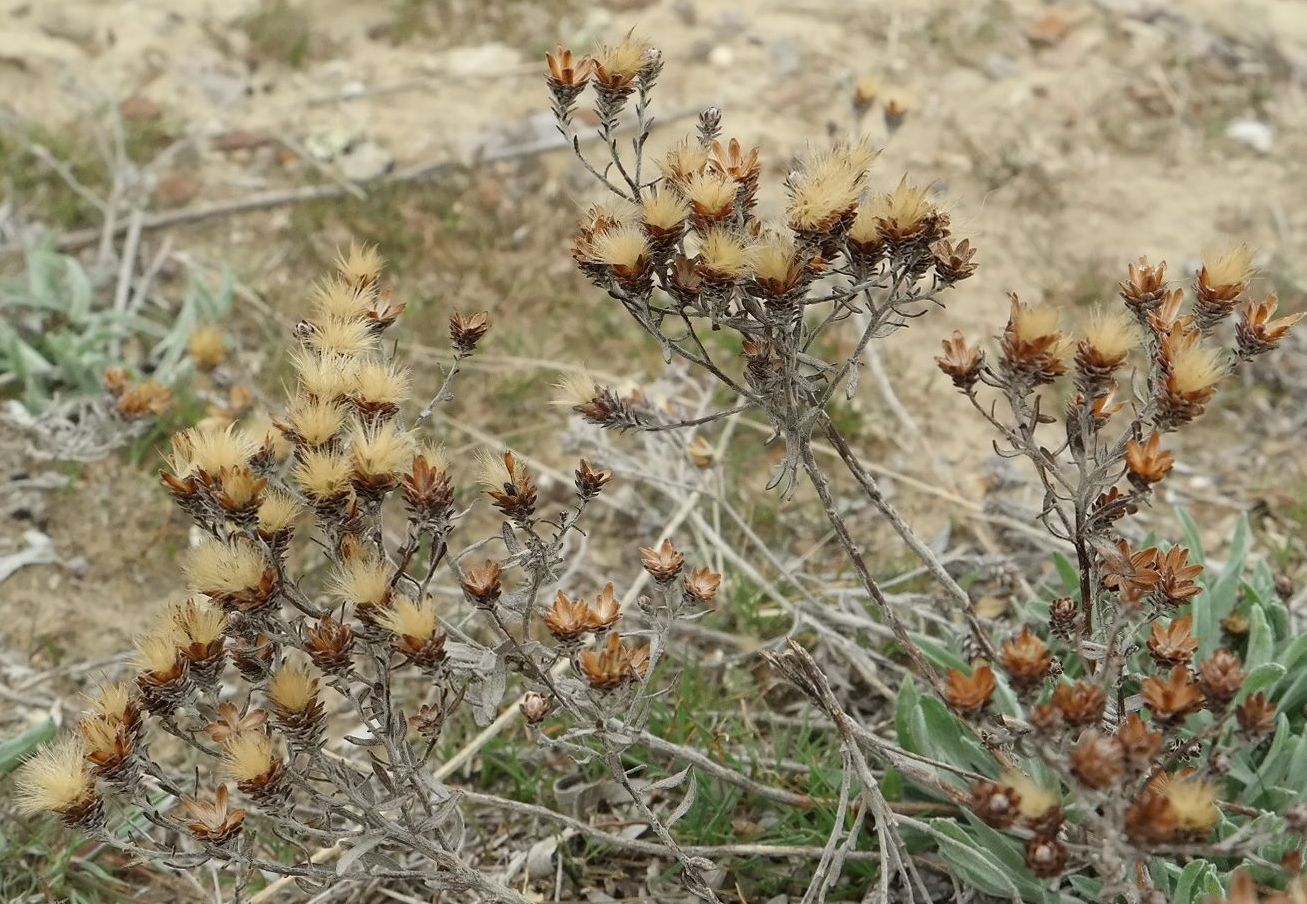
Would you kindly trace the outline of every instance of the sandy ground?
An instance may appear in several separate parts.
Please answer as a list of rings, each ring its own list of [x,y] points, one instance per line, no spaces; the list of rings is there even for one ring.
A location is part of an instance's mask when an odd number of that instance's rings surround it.
[[[923,432],[906,436],[868,379],[857,402],[870,415],[867,442],[891,466],[928,481],[947,480],[972,499],[982,495],[989,440],[928,362],[940,337],[955,328],[984,336],[1001,326],[1008,290],[1082,306],[1111,298],[1112,281],[1141,253],[1187,272],[1202,253],[1235,237],[1258,245],[1268,274],[1291,309],[1303,308],[1307,243],[1307,5],[1296,0],[1039,2],[666,0],[599,5],[510,3],[504,16],[485,22],[473,4],[449,3],[444,24],[396,43],[396,3],[312,2],[309,52],[299,68],[261,57],[240,23],[260,8],[254,0],[8,2],[0,34],[0,96],[21,116],[57,129],[103,104],[143,97],[189,142],[146,174],[147,189],[185,175],[185,204],[197,205],[332,174],[365,175],[381,164],[472,158],[479,150],[535,140],[551,133],[539,78],[541,51],[559,39],[581,45],[635,28],[662,48],[668,61],[658,99],[664,112],[722,105],[727,134],[762,146],[773,210],[787,162],[809,145],[855,129],[848,103],[854,80],[870,75],[911,110],[892,139],[875,112],[860,127],[885,149],[876,165],[879,186],[891,187],[903,173],[935,185],[960,234],[980,246],[981,271],[955,294],[949,308],[895,339],[882,353],[896,389]],[[144,616],[179,585],[167,549],[185,534],[147,475],[113,462],[88,468],[70,494],[47,494],[40,521],[64,556],[84,559],[74,568],[28,567],[0,587],[0,636],[12,656],[41,666],[121,649]],[[1283,505],[1303,483],[1296,438],[1281,431],[1266,442],[1244,443],[1237,469],[1221,462],[1219,493],[1208,479],[1180,483],[1200,498],[1230,500],[1207,509],[1218,542],[1231,513],[1264,497]],[[253,283],[268,276],[291,220],[283,209],[177,234],[176,242],[214,248]],[[1259,394],[1211,415],[1181,462],[1208,469],[1207,440],[1256,420],[1252,438],[1275,432],[1285,415]],[[543,195],[561,204],[583,199],[563,154],[533,172]],[[267,147],[230,147],[266,132],[302,152],[297,163]],[[905,504],[938,525],[950,516],[938,499],[911,497]],[[561,231],[539,241],[559,265],[566,237]],[[679,139],[685,120],[657,132],[655,147]],[[938,456],[938,466],[921,465],[922,443]],[[20,526],[2,531],[11,548],[19,542]],[[572,348],[575,359],[593,357],[592,349]]]

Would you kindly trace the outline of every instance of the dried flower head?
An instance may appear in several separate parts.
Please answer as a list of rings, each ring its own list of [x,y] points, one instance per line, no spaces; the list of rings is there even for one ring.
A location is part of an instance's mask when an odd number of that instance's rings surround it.
[[[593,618],[589,607],[582,598],[572,600],[563,591],[559,591],[552,606],[545,612],[544,624],[556,638],[563,641],[574,641],[591,630]]]
[[[1137,713],[1131,713],[1117,728],[1116,737],[1122,751],[1125,763],[1134,773],[1142,773],[1152,768],[1163,745],[1163,736],[1161,732],[1150,729]]]
[[[377,343],[377,338],[369,323],[363,320],[351,318],[329,317],[313,324],[313,329],[309,336],[309,345],[321,356],[337,356],[351,358],[365,355],[375,350]]]
[[[389,420],[378,424],[356,429],[351,439],[350,458],[353,468],[353,484],[362,493],[381,494],[399,485],[401,472],[411,464],[413,444],[411,436]]]
[[[332,318],[361,320],[366,315],[370,302],[369,298],[354,282],[343,277],[331,276],[315,285],[310,301],[315,318],[321,320]]]
[[[1061,802],[1058,796],[1024,773],[1013,771],[1004,772],[1001,780],[1004,785],[1013,789],[1017,797],[1019,817],[1027,826],[1054,830],[1061,821]]]
[[[485,450],[480,459],[480,482],[498,510],[507,517],[519,523],[529,522],[533,516],[537,499],[537,488],[533,477],[523,461],[509,449],[498,455]]]
[[[940,370],[950,377],[955,387],[965,392],[970,390],[978,380],[984,363],[984,352],[977,346],[969,345],[961,332],[955,330],[950,337],[941,342],[944,354],[935,358]]]
[[[680,573],[684,565],[684,557],[670,541],[665,538],[658,547],[641,547],[639,551],[643,567],[658,582],[664,584],[674,580]]]
[[[346,557],[334,568],[328,583],[328,590],[337,598],[356,607],[382,609],[387,607],[391,598],[394,572],[389,563],[379,557],[367,555]]]
[[[1147,324],[1148,315],[1157,310],[1167,292],[1165,275],[1166,267],[1165,260],[1156,266],[1152,266],[1146,257],[1141,257],[1128,265],[1128,280],[1119,285],[1121,295],[1127,306],[1141,324]]]
[[[392,643],[397,652],[420,667],[432,669],[438,666],[446,657],[445,647],[446,637],[439,629],[439,622],[434,601],[429,595],[419,603],[406,596],[399,595],[393,598],[390,608],[380,614],[378,622],[393,635]]]
[[[585,85],[593,72],[594,62],[589,56],[575,57],[573,51],[558,44],[553,53],[546,52],[546,59],[549,71],[548,78],[551,85],[556,90],[566,90],[573,99]]]
[[[335,264],[336,270],[342,280],[357,291],[362,291],[375,288],[385,263],[375,245],[352,242],[346,250],[338,252]]]
[[[1198,684],[1209,703],[1215,706],[1223,706],[1233,700],[1242,688],[1245,676],[1239,656],[1228,649],[1218,649],[1199,663],[1197,671]]]
[[[1272,292],[1261,302],[1248,302],[1242,309],[1236,328],[1237,347],[1241,357],[1248,359],[1264,353],[1277,346],[1292,326],[1307,315],[1300,312],[1273,319],[1278,306],[1278,296]]]
[[[699,567],[694,569],[685,577],[683,586],[684,594],[688,599],[705,606],[713,606],[722,580],[722,574],[712,572],[708,567]]]
[[[1235,712],[1240,729],[1244,735],[1250,738],[1260,738],[1269,734],[1275,729],[1276,706],[1268,700],[1266,693],[1258,692],[1247,696],[1236,708]]]
[[[223,769],[226,775],[237,781],[240,786],[262,783],[280,771],[281,764],[275,751],[273,738],[259,731],[243,731],[229,737],[223,745]]]
[[[290,662],[276,670],[266,685],[265,692],[272,705],[278,709],[290,712],[297,712],[305,710],[314,704],[317,698],[318,680],[303,663]]]
[[[1215,386],[1228,372],[1224,354],[1219,348],[1194,341],[1180,341],[1174,334],[1163,340],[1160,353],[1165,375],[1157,393],[1158,414],[1156,420],[1160,429],[1173,429],[1191,421],[1202,413],[1215,391]]]
[[[598,632],[611,628],[619,620],[621,613],[621,606],[616,596],[613,583],[609,581],[595,599],[594,603],[589,607],[588,616],[590,630]]]
[[[449,326],[451,342],[459,355],[465,356],[471,355],[480,341],[488,331],[490,327],[488,312],[481,311],[470,314],[456,313],[450,317]]]
[[[1189,662],[1198,648],[1198,639],[1192,634],[1192,614],[1186,614],[1164,625],[1159,621],[1153,622],[1147,647],[1154,660],[1164,666],[1171,667]]]
[[[1069,756],[1072,771],[1081,784],[1088,788],[1100,790],[1113,785],[1121,776],[1124,769],[1124,753],[1121,743],[1116,737],[1102,734],[1097,729],[1090,729],[1083,734],[1077,744],[1071,748]]]
[[[946,676],[945,697],[948,703],[956,709],[967,714],[975,714],[987,707],[991,700],[996,686],[996,681],[992,670],[987,664],[981,664],[974,667],[969,676],[956,669],[949,669]]]
[[[284,434],[294,443],[315,448],[328,445],[337,437],[345,423],[345,410],[332,399],[301,396],[294,400],[281,427]]]
[[[970,807],[977,817],[987,824],[996,828],[1007,828],[1014,824],[1019,814],[1020,796],[1015,789],[1007,785],[989,781],[979,781],[972,786],[970,794]]]
[[[974,261],[976,250],[967,238],[955,243],[942,239],[931,245],[934,270],[938,278],[946,285],[952,285],[968,278],[973,275],[979,265]]]
[[[287,535],[293,528],[303,509],[296,500],[288,494],[278,490],[268,490],[263,496],[257,512],[258,528],[260,535],[269,540]]]
[[[1175,666],[1167,678],[1150,677],[1144,680],[1140,693],[1143,702],[1149,709],[1154,720],[1162,724],[1174,725],[1201,708],[1204,702],[1203,692],[1184,666]]]
[[[345,398],[353,387],[355,380],[354,375],[361,363],[360,359],[342,354],[320,354],[310,349],[304,349],[292,354],[292,362],[298,375],[300,389],[311,398],[331,401]]]
[[[525,694],[519,706],[521,712],[528,723],[537,724],[544,720],[552,709],[553,704],[550,698],[537,692],[532,691]]]
[[[1019,634],[1003,643],[1000,652],[1000,663],[1014,688],[1021,690],[1028,690],[1040,684],[1052,669],[1052,657],[1047,644],[1032,631],[1029,626],[1025,626]]]
[[[1253,253],[1245,243],[1232,247],[1219,254],[1208,256],[1197,274],[1195,284],[1195,299],[1193,313],[1196,325],[1205,332],[1211,329],[1233,311],[1240,297],[1247,288],[1254,273],[1252,265]]]
[[[1154,600],[1163,608],[1174,609],[1199,593],[1202,589],[1192,580],[1202,572],[1204,566],[1188,562],[1189,549],[1176,544],[1156,560],[1155,567],[1158,578],[1151,591]]]
[[[875,221],[880,239],[892,248],[902,248],[913,243],[928,243],[943,237],[939,232],[940,214],[930,198],[930,188],[910,184],[905,175],[892,192],[877,196],[870,204],[870,214]]]
[[[183,571],[193,589],[215,600],[223,606],[249,612],[259,608],[274,596],[278,584],[275,572],[260,550],[251,543],[240,539],[225,541],[206,539],[189,551],[183,562]]]
[[[691,220],[697,229],[704,230],[711,226],[721,223],[734,216],[739,187],[733,178],[716,170],[706,169],[690,176],[683,185],[682,192],[689,205]]]
[[[642,678],[646,674],[649,663],[649,646],[636,647],[628,646],[623,643],[619,634],[614,632],[609,634],[606,642],[600,648],[580,651],[578,661],[581,671],[592,688],[606,691],[615,689],[630,680]]]
[[[651,48],[649,44],[629,32],[623,40],[615,44],[606,44],[600,47],[594,56],[594,76],[599,85],[607,90],[619,93],[629,93],[633,88],[634,82],[646,64],[646,58]]]
[[[195,838],[207,844],[220,845],[226,844],[240,833],[246,813],[244,809],[229,809],[229,795],[228,786],[224,784],[218,787],[212,800],[182,796],[180,802],[187,815],[187,828]]]
[[[708,150],[687,138],[672,147],[658,162],[658,167],[663,176],[672,187],[682,190],[688,185],[692,177],[702,172],[708,163]]]
[[[811,154],[785,182],[789,193],[787,223],[800,234],[826,238],[837,229],[851,224],[874,154],[864,141],[853,144],[840,144],[824,151]]]
[[[1174,456],[1161,448],[1161,435],[1155,429],[1143,444],[1133,440],[1127,441],[1124,452],[1125,462],[1131,483],[1142,489],[1161,481],[1170,473],[1174,464]]]
[[[461,584],[464,593],[472,604],[481,607],[491,607],[497,603],[502,593],[501,575],[502,567],[498,561],[486,560],[479,565],[466,567],[463,572]]]
[[[749,262],[748,242],[739,232],[726,227],[713,227],[704,233],[698,247],[698,253],[696,258],[697,272],[704,281],[716,285],[729,285],[747,273]]]
[[[1221,816],[1217,804],[1217,789],[1212,783],[1192,778],[1177,778],[1167,782],[1161,793],[1175,815],[1178,831],[1185,840],[1200,840],[1207,836]]]
[[[682,195],[670,190],[649,191],[641,203],[642,220],[646,235],[655,246],[666,249],[683,233],[684,225],[690,214],[690,205]]]
[[[1062,717],[1068,725],[1079,727],[1093,725],[1099,722],[1102,717],[1105,703],[1105,693],[1102,687],[1092,681],[1083,679],[1073,682],[1058,683],[1054,688],[1051,700],[1052,705],[1060,711]]]
[[[787,303],[795,293],[806,285],[809,261],[797,246],[791,233],[768,229],[749,247],[747,259],[753,292],[775,303]]]
[[[1020,302],[1016,295],[1012,294],[1009,320],[1001,342],[1004,367],[1011,377],[1018,380],[1024,385],[1037,385],[1051,382],[1068,370],[1063,360],[1070,344],[1067,335],[1058,329],[1059,314],[1056,308],[1045,304],[1031,306]]]
[[[68,825],[92,828],[102,823],[104,817],[102,800],[96,790],[94,778],[87,767],[84,747],[75,735],[66,735],[57,741],[40,749],[20,766],[15,777],[15,802],[20,813],[31,814],[46,812],[56,812]]]
[[[216,478],[225,470],[234,470],[245,466],[258,450],[258,442],[246,432],[232,424],[224,429],[204,429],[194,428],[185,432],[183,441],[174,446],[174,471],[178,473],[179,456],[184,453],[189,462],[186,473],[194,472]]]

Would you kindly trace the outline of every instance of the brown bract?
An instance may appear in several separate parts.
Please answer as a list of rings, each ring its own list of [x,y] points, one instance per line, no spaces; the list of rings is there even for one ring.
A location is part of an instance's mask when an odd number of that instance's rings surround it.
[[[1011,683],[1017,690],[1027,690],[1039,684],[1050,672],[1052,665],[1052,657],[1047,644],[1026,625],[1019,634],[1003,643],[1000,652],[1000,663]]]
[[[1174,464],[1174,456],[1161,448],[1161,436],[1155,429],[1143,444],[1134,440],[1127,441],[1124,452],[1126,465],[1130,480],[1135,485],[1143,488],[1160,481],[1170,473]]]
[[[981,664],[974,667],[969,676],[956,669],[949,669],[946,676],[945,697],[948,703],[961,712],[968,714],[977,714],[989,704],[996,686],[996,681],[992,670],[987,664]]]
[[[649,646],[632,647],[625,645],[617,633],[611,633],[600,648],[581,651],[578,658],[579,667],[590,686],[597,690],[613,690],[630,680],[642,678],[647,673],[649,662]]]
[[[978,381],[984,362],[984,352],[978,346],[969,345],[960,331],[954,331],[950,337],[941,341],[944,354],[935,358],[940,370],[950,377],[955,387],[964,391],[969,390]]]
[[[1278,296],[1272,292],[1261,302],[1248,302],[1241,311],[1240,318],[1236,326],[1237,347],[1242,357],[1249,358],[1265,353],[1277,346],[1292,326],[1306,315],[1302,312],[1286,315],[1276,319],[1271,319],[1278,308]]]
[[[1219,649],[1198,664],[1198,685],[1212,704],[1222,706],[1234,699],[1242,687],[1245,675],[1239,655],[1227,649]]]
[[[658,583],[665,584],[675,579],[680,572],[684,565],[684,557],[668,539],[664,539],[658,547],[641,547],[639,551],[643,567]]]
[[[1091,681],[1082,679],[1073,683],[1065,682],[1059,684],[1054,688],[1051,700],[1052,705],[1060,712],[1064,721],[1070,726],[1084,726],[1096,724],[1102,717],[1105,701],[1105,692],[1099,685]]]
[[[1192,614],[1187,614],[1164,625],[1158,620],[1152,624],[1147,646],[1154,660],[1161,664],[1169,667],[1188,663],[1198,648],[1198,640],[1192,633]]]
[[[243,809],[229,809],[229,788],[225,784],[218,787],[212,800],[193,798],[183,795],[180,802],[189,818],[186,824],[188,829],[197,840],[210,844],[219,845],[227,843],[240,833],[246,813]]]
[[[1148,707],[1156,721],[1165,724],[1175,724],[1201,708],[1204,702],[1203,692],[1184,666],[1175,666],[1166,679],[1151,676],[1143,682],[1140,693],[1144,704]]]

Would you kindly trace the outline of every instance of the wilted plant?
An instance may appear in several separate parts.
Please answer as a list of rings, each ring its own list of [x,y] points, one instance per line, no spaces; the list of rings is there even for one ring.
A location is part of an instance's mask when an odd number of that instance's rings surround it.
[[[476,539],[456,540],[467,513],[456,501],[459,474],[433,440],[429,418],[489,325],[485,314],[456,315],[449,321],[455,362],[432,401],[416,413],[410,409],[409,374],[388,352],[382,337],[404,310],[382,283],[378,255],[356,247],[314,294],[312,315],[296,326],[296,382],[284,414],[265,429],[204,424],[175,436],[161,480],[206,537],[185,554],[183,569],[194,595],[159,614],[155,628],[138,640],[132,676],[99,687],[76,731],[31,758],[18,775],[21,809],[45,812],[131,853],[183,869],[214,859],[235,869],[237,900],[257,872],[280,874],[313,886],[357,878],[403,880],[500,901],[526,900],[468,862],[458,793],[448,787],[431,755],[448,720],[467,710],[483,725],[496,717],[512,674],[530,691],[520,704],[527,721],[566,720],[549,738],[578,759],[608,763],[674,855],[680,849],[628,779],[620,756],[646,721],[669,626],[711,602],[717,584],[699,571],[682,579],[684,559],[668,541],[642,554],[656,587],[649,595],[619,597],[612,582],[595,595],[559,587],[588,503],[604,490],[612,474],[580,461],[571,502],[555,512],[525,461],[511,450],[484,458],[480,489],[505,519],[500,530]],[[284,862],[264,856],[256,838],[271,835],[299,851]],[[346,850],[335,866],[309,859],[310,848]]]
[[[907,851],[925,835],[960,877],[991,895],[1055,901],[1064,875],[1082,899],[1195,899],[1220,892],[1215,876],[1246,858],[1262,883],[1297,882],[1299,837],[1283,835],[1286,800],[1256,790],[1262,768],[1279,782],[1286,748],[1307,750],[1279,707],[1291,692],[1272,654],[1286,644],[1301,657],[1287,614],[1264,579],[1256,592],[1257,640],[1235,640],[1233,614],[1247,536],[1235,537],[1237,554],[1218,580],[1205,580],[1194,536],[1185,547],[1135,542],[1128,523],[1174,466],[1165,438],[1200,417],[1233,367],[1272,349],[1302,314],[1274,319],[1276,299],[1249,300],[1253,254],[1243,245],[1207,260],[1194,279],[1192,304],[1146,259],[1132,264],[1118,304],[1092,313],[1072,332],[1055,306],[1023,304],[1015,295],[995,354],[953,333],[937,364],[997,432],[999,455],[1030,460],[1043,492],[1038,522],[1076,555],[1065,567],[1071,591],[1014,632],[981,622],[969,597],[886,499],[828,411],[836,392],[852,395],[866,347],[924,315],[976,267],[971,241],[952,237],[949,218],[925,189],[903,180],[888,191],[871,186],[872,151],[856,140],[806,154],[784,179],[785,219],[766,223],[755,214],[761,171],[758,153],[721,138],[720,112],[704,111],[697,132],[650,165],[645,159],[651,88],[663,66],[659,53],[632,38],[586,62],[561,49],[550,57],[550,83],[559,130],[571,138],[576,104],[591,84],[608,159],[597,165],[572,147],[608,195],[585,211],[572,245],[577,266],[661,346],[665,360],[682,359],[716,380],[730,402],[705,417],[681,418],[650,405],[643,396],[593,384],[575,399],[575,411],[596,425],[625,431],[699,427],[747,410],[763,414],[786,453],[771,483],[791,492],[802,474],[812,486],[866,594],[867,604],[927,692],[908,681],[900,697],[897,747],[854,723],[812,657],[798,647],[771,660],[835,720],[866,809],[880,822],[883,897],[896,873],[906,896],[928,895]],[[959,609],[968,628],[951,650],[910,631],[906,615],[887,602],[813,451],[817,440],[831,444],[854,483],[919,558]],[[863,752],[914,785],[976,814],[967,821],[919,821],[889,813]],[[822,900],[833,868],[858,835],[837,824],[804,900]],[[860,329],[852,354],[823,357],[821,338],[848,321]],[[631,98],[638,132],[628,155],[611,136]],[[740,357],[731,361],[707,332],[732,335]],[[875,98],[860,84],[854,107],[862,114]],[[1238,311],[1232,354],[1222,324]]]

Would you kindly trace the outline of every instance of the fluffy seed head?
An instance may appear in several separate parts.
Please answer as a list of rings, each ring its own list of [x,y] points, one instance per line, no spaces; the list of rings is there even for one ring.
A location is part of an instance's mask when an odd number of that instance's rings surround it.
[[[710,170],[691,175],[683,189],[689,202],[698,212],[711,215],[721,215],[728,212],[733,208],[739,187],[732,177]]]
[[[1170,804],[1181,830],[1187,832],[1204,832],[1214,826],[1220,816],[1217,804],[1217,790],[1213,784],[1201,780],[1185,778],[1169,781],[1163,791],[1163,795]]]
[[[188,451],[190,470],[199,471],[216,476],[224,469],[234,469],[242,467],[257,450],[258,444],[254,438],[244,431],[232,425],[222,429],[204,429],[194,428],[186,432],[185,444]]]
[[[650,249],[647,240],[641,229],[633,225],[621,225],[601,232],[595,237],[593,243],[593,256],[596,262],[616,268],[636,269],[642,258],[646,258]]]
[[[384,261],[375,246],[366,244],[352,243],[348,249],[339,253],[336,262],[336,268],[341,277],[350,284],[362,287],[374,284],[377,280],[384,265]]]
[[[910,184],[904,176],[892,192],[877,196],[871,203],[871,213],[874,217],[904,226],[919,223],[935,210],[935,205],[929,200],[930,188]]]
[[[309,338],[309,343],[319,354],[352,357],[363,355],[373,350],[376,345],[376,338],[369,325],[363,320],[351,318],[328,317],[315,324],[314,329]]]
[[[1235,285],[1246,282],[1252,277],[1254,271],[1252,266],[1253,252],[1246,244],[1239,244],[1228,249],[1222,253],[1207,256],[1204,260],[1202,272],[1208,285],[1221,286]]]
[[[644,66],[646,55],[650,48],[649,43],[629,33],[620,43],[601,46],[594,56],[596,64],[610,81],[626,81],[634,78]]]
[[[697,143],[685,138],[669,150],[659,162],[658,166],[664,177],[673,183],[683,185],[694,175],[700,172],[706,167],[708,160],[708,152]]]
[[[41,749],[20,767],[15,778],[15,799],[19,812],[26,814],[62,811],[88,798],[94,791],[94,780],[85,762],[85,750],[75,735],[66,735],[54,743]]]
[[[263,554],[250,543],[240,540],[225,541],[207,539],[188,551],[183,564],[183,570],[192,589],[210,596],[232,594],[258,587],[268,566]]]
[[[407,369],[388,362],[367,360],[359,365],[354,375],[353,396],[370,403],[381,405],[397,405],[408,397],[410,381]]]
[[[294,473],[297,483],[311,499],[318,500],[334,499],[344,494],[350,486],[351,463],[348,457],[341,453],[319,450],[311,450],[304,454]]]
[[[502,492],[506,483],[521,485],[529,479],[529,473],[525,464],[520,457],[507,450],[503,453],[497,453],[484,448],[478,456],[478,482],[488,491]]]
[[[727,278],[737,278],[748,269],[748,247],[745,241],[736,231],[725,228],[717,227],[708,230],[701,242],[698,254],[700,262],[705,270],[715,276]]]
[[[271,490],[265,493],[258,510],[258,527],[266,534],[277,534],[293,526],[302,510],[298,502],[291,496],[279,490]]]
[[[1002,782],[1017,791],[1020,800],[1019,811],[1022,818],[1031,821],[1036,821],[1043,817],[1060,804],[1058,797],[1028,776],[1015,770],[1004,774]]]
[[[318,681],[310,672],[307,666],[301,663],[287,663],[277,670],[269,680],[266,689],[267,698],[282,711],[301,712],[310,706],[316,699]]]
[[[565,374],[554,386],[555,392],[552,404],[569,409],[584,405],[594,399],[599,392],[598,383],[584,371],[573,371]]]
[[[865,141],[849,145],[842,144],[828,150],[811,155],[789,180],[790,200],[788,207],[788,220],[793,227],[802,231],[817,230],[829,227],[840,217],[854,209],[866,178],[867,170],[875,156]]]
[[[1085,341],[1103,358],[1115,360],[1122,358],[1138,345],[1138,333],[1127,309],[1113,306],[1096,308],[1085,320],[1082,327]]]
[[[225,353],[224,338],[222,331],[216,325],[203,325],[194,330],[189,336],[187,345],[190,356],[200,370],[206,371],[211,370],[221,363]]]
[[[93,693],[86,696],[89,714],[110,721],[123,721],[133,698],[131,686],[124,680],[101,683]]]
[[[427,596],[420,605],[406,596],[397,596],[392,605],[379,619],[380,623],[397,636],[414,638],[423,642],[436,634],[438,622],[433,598]]]
[[[208,645],[221,637],[228,623],[228,615],[217,607],[210,605],[198,597],[173,606],[172,617],[173,621],[186,642],[193,644]]]
[[[1227,372],[1227,367],[1221,350],[1215,347],[1201,344],[1180,345],[1173,353],[1170,361],[1174,388],[1181,393],[1196,393],[1208,389],[1225,376]]]
[[[359,474],[367,476],[380,476],[397,474],[411,462],[413,445],[411,436],[397,427],[390,420],[374,427],[355,429],[351,445],[351,457],[354,469]]]
[[[266,776],[274,767],[276,760],[272,738],[259,731],[240,731],[224,743],[223,770],[225,774],[239,782],[250,782]]]
[[[787,232],[767,230],[759,239],[749,246],[747,255],[748,267],[754,277],[760,280],[785,282],[792,276],[796,261],[797,250],[793,236]]]
[[[1024,342],[1033,342],[1043,337],[1054,334],[1058,331],[1060,316],[1059,311],[1051,305],[1047,304],[1028,305],[1024,304],[1014,304],[1012,308],[1012,328],[1016,337]]]
[[[689,206],[683,198],[671,191],[651,191],[645,198],[642,204],[643,223],[648,227],[664,232],[672,231],[685,221],[689,214]]]
[[[366,556],[356,556],[347,558],[335,568],[328,584],[329,591],[338,598],[349,603],[383,607],[389,597],[392,574],[390,566],[382,559]]]
[[[358,359],[334,353],[320,354],[310,349],[303,349],[292,355],[292,362],[299,377],[300,384],[304,391],[314,397],[331,400],[345,396],[354,385],[354,375],[360,363]]]
[[[298,438],[310,446],[320,446],[334,438],[344,424],[345,414],[343,408],[330,398],[320,396],[315,398],[300,396],[292,403],[287,416],[287,422],[293,429]]]
[[[332,277],[325,280],[313,289],[312,306],[315,316],[321,320],[332,318],[359,320],[366,314],[369,306],[369,299],[352,284],[344,279]]]
[[[169,621],[152,632],[137,638],[135,642],[134,666],[142,672],[161,675],[171,672],[177,663],[179,655],[179,645],[184,641],[179,629],[173,622]]]

